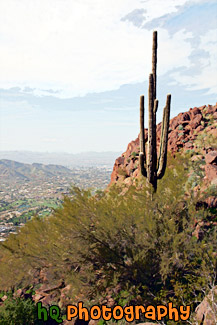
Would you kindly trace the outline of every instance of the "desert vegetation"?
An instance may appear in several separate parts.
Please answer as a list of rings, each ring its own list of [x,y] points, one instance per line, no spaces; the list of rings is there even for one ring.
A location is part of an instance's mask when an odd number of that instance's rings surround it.
[[[169,156],[168,167],[164,177],[159,181],[158,190],[151,199],[150,186],[143,177],[137,180],[134,186],[125,187],[121,186],[114,186],[108,191],[100,192],[93,196],[90,191],[72,187],[71,195],[64,198],[63,206],[48,217],[42,219],[36,217],[24,226],[17,235],[10,235],[7,241],[1,244],[0,263],[0,288],[5,292],[9,290],[15,292],[19,288],[29,287],[40,292],[41,281],[38,275],[41,271],[46,269],[50,286],[61,282],[63,287],[68,287],[65,303],[83,300],[87,306],[105,303],[119,304],[123,306],[138,304],[165,304],[170,301],[178,306],[182,304],[191,305],[192,315],[197,305],[215,284],[216,264],[216,253],[215,209],[209,209],[197,204],[198,200],[193,191],[192,181],[188,179],[189,172],[193,168],[189,158],[180,155],[175,158]],[[199,237],[195,230],[195,222],[206,222],[206,230]],[[63,309],[65,304],[60,301],[59,295],[51,303],[60,304]],[[170,320],[166,324],[173,324]]]

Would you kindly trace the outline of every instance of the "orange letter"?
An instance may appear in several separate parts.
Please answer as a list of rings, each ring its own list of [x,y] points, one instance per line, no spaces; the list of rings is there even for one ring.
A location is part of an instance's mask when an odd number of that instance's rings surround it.
[[[85,321],[89,321],[89,315],[88,311],[86,307],[83,307],[83,302],[79,302],[78,305],[79,316],[78,317],[79,319],[83,319],[82,315],[84,312],[84,319]]]
[[[175,314],[174,318],[174,322],[175,321],[177,322],[179,319],[179,314],[177,308],[174,307],[174,309],[172,303],[167,304],[169,305],[169,319],[172,320],[173,320],[173,313]]]
[[[90,311],[90,315],[91,319],[96,320],[100,319],[101,315],[101,311],[99,307],[100,306],[95,305],[91,307]],[[97,315],[94,314],[95,309],[97,311]]]
[[[132,322],[134,319],[134,313],[133,306],[128,306],[124,308],[125,318],[127,322]]]
[[[155,307],[151,305],[149,305],[146,309],[145,317],[149,319],[156,320],[156,314]]]
[[[181,320],[188,320],[188,319],[190,316],[190,305],[186,305],[188,306],[185,306],[186,310],[184,310],[184,306],[180,306],[180,311],[181,315],[180,316]],[[186,314],[186,316],[184,316],[181,314]]]
[[[118,305],[114,307],[113,312],[113,317],[115,320],[119,320],[123,318],[123,308],[120,306]],[[115,311],[119,310],[120,314],[118,315],[117,316],[117,312]]]
[[[76,317],[78,313],[78,310],[76,306],[72,305],[67,305],[67,319],[68,321],[72,320],[72,318]],[[73,314],[72,312],[73,309]]]
[[[140,319],[140,309],[142,313],[145,313],[145,309],[144,306],[140,305],[136,305],[135,308],[135,319],[138,320]]]
[[[163,306],[164,305],[161,305],[157,306],[157,312],[158,316],[157,320],[160,320],[167,315],[167,307]],[[161,312],[161,310],[162,309],[165,311]]]
[[[112,316],[111,312],[111,308],[106,306],[107,305],[102,305],[102,316],[103,320],[108,321],[110,320]],[[106,314],[107,312],[107,316]]]

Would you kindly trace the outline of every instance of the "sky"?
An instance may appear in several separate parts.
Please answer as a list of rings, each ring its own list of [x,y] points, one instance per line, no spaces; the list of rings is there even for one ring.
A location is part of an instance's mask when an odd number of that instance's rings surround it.
[[[208,0],[87,0],[0,0],[0,150],[24,150],[46,152],[63,152],[76,153],[90,151],[125,151],[128,143],[136,138],[139,132],[139,96],[144,95],[147,102],[148,79],[151,67],[152,31],[158,30],[158,72],[157,96],[159,103],[157,122],[161,121],[167,93],[172,93],[171,118],[191,107],[217,103],[217,1]],[[144,109],[147,117],[147,103]]]

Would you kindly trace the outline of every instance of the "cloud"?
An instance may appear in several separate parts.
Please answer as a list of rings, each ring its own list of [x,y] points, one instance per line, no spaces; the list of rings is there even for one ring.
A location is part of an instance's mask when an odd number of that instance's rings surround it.
[[[146,29],[138,28],[133,16],[138,14],[145,13],[147,23],[164,15],[178,12],[179,8],[187,3],[187,0],[165,0],[163,4],[161,0],[151,0],[147,1],[115,0],[106,1],[96,0],[19,0],[0,1],[1,43],[0,62],[5,62],[1,69],[0,82],[0,87],[7,88],[18,86],[23,90],[27,87],[31,88],[34,95],[43,96],[51,94],[50,90],[54,91],[56,97],[66,97],[81,96],[93,92],[101,92],[118,88],[124,84],[141,82],[147,80],[150,69],[151,55],[150,51],[152,34]],[[159,75],[175,67],[184,65],[189,66],[188,56],[190,56],[192,48],[187,38],[193,37],[191,33],[185,33],[181,27],[172,37],[166,28],[160,28],[159,33],[159,58],[160,66]],[[123,17],[130,17],[134,24],[128,18],[123,21]]]
[[[188,48],[184,44],[179,48],[179,52],[184,50],[188,58],[188,64],[174,68],[174,64],[172,64],[173,69],[168,73],[173,79],[172,84],[181,85],[185,86],[189,91],[205,89],[207,94],[216,94],[217,90],[217,82],[216,75],[217,65],[216,61],[217,51],[217,2],[212,0],[210,1],[188,2],[184,5],[179,7],[177,11],[168,13],[143,24],[142,27],[149,30],[154,29],[162,29],[168,31],[172,38],[177,34],[181,32],[185,35],[189,34],[188,38],[184,38],[190,45],[191,49],[191,53],[185,51]],[[173,42],[171,38],[171,45]],[[176,60],[177,56],[174,57]]]
[[[188,73],[184,70],[185,71],[180,71],[170,74],[174,79],[181,84],[185,84],[189,90],[207,89],[207,94],[217,94],[217,81],[216,77],[217,65],[216,57],[217,53],[216,47],[217,41],[217,29],[214,29],[201,36],[201,41],[198,50],[204,51],[205,48],[207,54],[204,56],[200,56],[199,63],[198,65],[202,68],[199,69],[192,75]]]
[[[133,23],[136,27],[141,27],[144,22],[146,19],[145,13],[147,12],[147,10],[143,8],[141,9],[136,9],[131,12],[125,16],[120,20],[125,21],[129,21]]]
[[[163,28],[167,30],[172,34],[176,33],[178,31],[183,28],[187,31],[191,33],[196,37],[206,33],[210,29],[217,28],[217,5],[216,1],[212,0],[206,1],[202,0],[200,1],[190,1],[186,2],[183,6],[178,6],[176,12],[169,12],[164,15],[162,15],[147,22],[144,21],[143,28],[150,30],[158,28]]]

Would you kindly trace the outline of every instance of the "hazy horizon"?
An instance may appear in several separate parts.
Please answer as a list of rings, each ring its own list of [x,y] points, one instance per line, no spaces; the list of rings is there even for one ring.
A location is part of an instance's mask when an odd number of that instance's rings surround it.
[[[113,150],[107,151],[87,151],[75,152],[57,151],[41,151],[23,150],[0,150],[0,153],[9,152],[25,152],[30,153],[47,154],[60,154],[60,153],[64,154],[75,155],[89,153],[98,154],[105,153],[120,153],[123,151],[111,151]]]
[[[60,165],[68,167],[101,167],[105,166],[111,168],[113,167],[116,158],[120,156],[122,152],[114,151],[115,152],[110,151],[104,152],[87,152],[77,153],[55,152],[44,152],[22,151],[0,151],[0,160],[10,160],[22,163],[30,164],[35,163]]]

